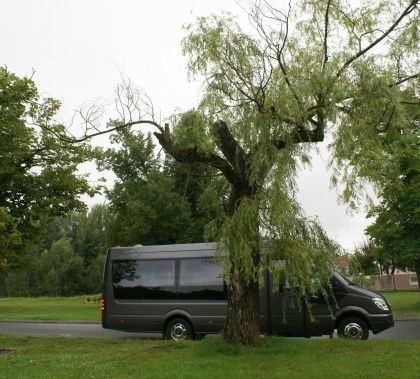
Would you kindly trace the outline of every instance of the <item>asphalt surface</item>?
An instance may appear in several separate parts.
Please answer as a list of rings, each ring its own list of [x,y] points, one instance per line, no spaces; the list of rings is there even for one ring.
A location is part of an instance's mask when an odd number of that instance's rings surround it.
[[[114,330],[103,329],[101,324],[93,323],[86,324],[82,323],[63,323],[49,322],[5,321],[0,321],[0,334],[16,335],[23,336],[57,337],[86,337],[109,338],[161,338],[162,334],[150,333],[134,333],[114,331]]]
[[[88,324],[78,323],[58,323],[18,321],[4,321],[0,320],[0,334],[27,336],[34,336],[51,337],[55,336],[68,337],[86,337],[109,338],[162,338],[162,334],[150,333],[132,333],[115,331],[103,329],[101,325],[92,323]],[[412,320],[403,320],[395,321],[395,326],[376,335],[370,334],[369,339],[376,339],[401,340],[420,340],[420,319],[414,319]]]
[[[369,338],[376,339],[401,340],[420,340],[420,318],[415,320],[404,320],[394,321],[395,325],[394,327],[374,335],[371,333]]]

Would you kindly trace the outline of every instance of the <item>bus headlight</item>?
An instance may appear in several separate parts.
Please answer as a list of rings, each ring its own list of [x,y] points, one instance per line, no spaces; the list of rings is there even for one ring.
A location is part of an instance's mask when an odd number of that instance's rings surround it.
[[[375,297],[377,298],[373,298],[372,300],[376,306],[380,309],[384,311],[389,311],[389,307],[387,303],[381,298]]]

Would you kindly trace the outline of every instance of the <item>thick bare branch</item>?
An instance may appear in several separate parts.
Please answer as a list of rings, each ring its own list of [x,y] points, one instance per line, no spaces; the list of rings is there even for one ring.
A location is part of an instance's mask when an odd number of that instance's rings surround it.
[[[136,125],[140,125],[145,124],[155,126],[158,130],[162,131],[163,129],[159,124],[154,121],[150,120],[139,120],[134,122],[123,123],[111,128],[104,129],[90,134],[86,134],[79,138],[75,137],[71,137],[64,135],[57,136],[61,139],[66,142],[77,143],[85,141],[101,135],[107,134],[111,132],[126,128],[129,128]]]
[[[202,163],[210,166],[222,172],[223,174],[230,183],[235,186],[241,186],[242,182],[236,174],[229,162],[218,155],[218,154],[199,151],[197,147],[189,148],[179,148],[174,145],[171,138],[169,126],[167,123],[164,129],[160,130],[160,132],[155,132],[154,134],[165,151],[177,161],[184,163]]]
[[[316,122],[317,126],[314,130],[309,130],[301,126],[296,129],[292,134],[292,137],[290,141],[283,139],[273,140],[273,144],[276,148],[280,149],[284,149],[287,145],[287,143],[297,144],[298,143],[311,143],[322,142],[324,139],[324,128],[320,123]]]
[[[235,139],[231,133],[227,125],[224,121],[219,120],[219,121],[213,124],[212,131],[216,144],[232,167],[243,177],[245,176],[246,166],[246,155],[242,148]]]

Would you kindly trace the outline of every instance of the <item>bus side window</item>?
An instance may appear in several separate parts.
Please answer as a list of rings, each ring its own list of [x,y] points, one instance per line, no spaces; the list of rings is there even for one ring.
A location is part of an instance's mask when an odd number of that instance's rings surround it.
[[[227,299],[226,286],[224,283],[221,273],[220,264],[213,259],[204,258],[206,259],[184,259],[180,260],[180,276],[178,290],[178,298],[187,299],[218,300]]]

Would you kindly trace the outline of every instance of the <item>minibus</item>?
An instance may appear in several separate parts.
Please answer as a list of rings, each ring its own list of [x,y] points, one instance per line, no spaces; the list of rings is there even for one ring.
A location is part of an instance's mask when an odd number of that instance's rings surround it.
[[[134,332],[161,333],[168,339],[177,340],[199,338],[205,335],[219,333],[225,323],[227,302],[227,287],[221,275],[220,265],[215,258],[217,244],[211,243],[150,246],[116,247],[108,250],[104,268],[103,287],[102,324],[103,328]],[[355,285],[336,272],[331,273],[331,286],[335,301],[324,299],[322,292],[310,295],[311,313],[303,306],[296,306],[299,302],[293,298],[295,292],[289,290],[285,285],[273,292],[270,274],[267,270],[264,274],[265,285],[260,291],[260,321],[261,333],[278,335],[307,337],[327,335],[332,335],[336,329],[338,336],[354,339],[367,339],[371,331],[374,335],[394,325],[390,304],[379,294]],[[286,295],[288,301],[283,301]]]

